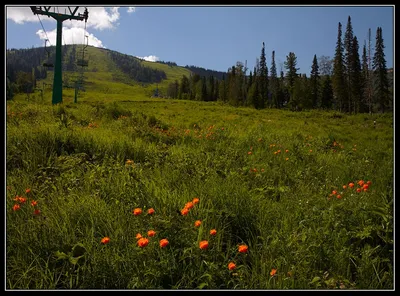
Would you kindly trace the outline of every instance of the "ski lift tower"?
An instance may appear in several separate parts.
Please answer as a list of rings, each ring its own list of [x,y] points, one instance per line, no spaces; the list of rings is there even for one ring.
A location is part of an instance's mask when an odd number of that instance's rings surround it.
[[[53,87],[52,102],[53,106],[55,104],[62,103],[62,57],[61,53],[62,45],[62,22],[66,20],[78,20],[86,22],[88,17],[88,12],[86,7],[83,14],[79,13],[76,15],[79,6],[76,6],[73,12],[69,6],[68,7],[70,14],[63,14],[50,11],[51,6],[30,6],[30,7],[34,15],[35,14],[47,15],[49,17],[53,17],[57,22],[56,52]]]

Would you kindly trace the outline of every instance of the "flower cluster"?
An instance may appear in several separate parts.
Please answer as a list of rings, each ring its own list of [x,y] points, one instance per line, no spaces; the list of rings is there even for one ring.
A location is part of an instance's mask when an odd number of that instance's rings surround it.
[[[329,195],[328,199],[329,201],[332,197],[336,197],[337,199],[341,199],[346,192],[347,191],[348,192],[354,188],[355,186],[355,184],[354,182],[349,182],[349,183],[342,186],[343,190],[343,191],[338,192],[337,190],[333,190]],[[370,181],[365,182],[364,180],[360,180],[356,182],[356,184],[360,186],[358,187],[356,187],[355,190],[357,193],[366,192],[367,192],[372,182]]]

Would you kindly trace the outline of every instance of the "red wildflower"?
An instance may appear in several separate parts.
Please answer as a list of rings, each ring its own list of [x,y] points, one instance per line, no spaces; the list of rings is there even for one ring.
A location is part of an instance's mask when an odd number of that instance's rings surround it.
[[[142,213],[142,209],[140,208],[136,208],[133,210],[133,214],[136,216],[140,215]]]
[[[140,238],[137,242],[138,246],[142,248],[148,245],[149,241],[147,238],[142,238],[144,237]]]
[[[270,274],[272,277],[276,274],[277,270],[278,269],[272,269],[270,273]]]
[[[170,242],[166,239],[161,239],[159,243],[160,247],[162,248],[166,247],[169,243]]]
[[[200,249],[207,249],[209,245],[207,240],[202,240],[204,241],[200,241],[199,246]]]
[[[247,253],[248,251],[248,246],[246,245],[239,245],[238,247],[238,251],[241,253]]]
[[[109,237],[105,237],[101,239],[101,244],[108,244],[110,242],[110,238]]]

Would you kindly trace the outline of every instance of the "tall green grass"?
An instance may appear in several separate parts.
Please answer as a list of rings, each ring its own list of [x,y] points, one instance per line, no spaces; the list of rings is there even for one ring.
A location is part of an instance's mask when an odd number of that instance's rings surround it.
[[[393,253],[393,115],[347,115],[321,111],[299,112],[235,108],[216,103],[163,100],[139,100],[131,102],[121,95],[121,102],[110,102],[102,97],[54,106],[21,98],[7,103],[6,180],[6,289],[394,289]],[[144,249],[137,246],[137,232],[146,237],[149,229],[157,232]],[[201,201],[183,217],[179,211],[196,196]],[[359,180],[372,182],[367,191],[356,192]],[[28,198],[17,211],[13,211],[16,195]],[[203,240],[209,240],[209,249],[201,250],[198,243]],[[249,247],[248,253],[239,253],[237,247],[243,243]],[[169,246],[160,249],[159,239],[168,238]],[[132,214],[133,208],[143,208],[143,213],[137,217]],[[111,242],[103,246],[99,241],[107,235]],[[236,262],[236,269],[228,271],[228,262]],[[353,189],[342,189],[351,182],[356,183]],[[155,208],[154,216],[146,214],[148,208]],[[203,221],[199,229],[194,226],[195,220]],[[217,229],[217,236],[210,236],[210,229]],[[335,189],[341,197],[329,196]],[[40,215],[33,215],[34,208],[40,209]],[[30,204],[32,200],[39,201],[35,208]],[[274,276],[269,275],[272,269],[278,270]]]

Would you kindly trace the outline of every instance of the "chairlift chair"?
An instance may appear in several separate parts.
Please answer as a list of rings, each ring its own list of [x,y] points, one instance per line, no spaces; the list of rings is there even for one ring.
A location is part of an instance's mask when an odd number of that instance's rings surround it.
[[[45,41],[45,49],[47,53],[47,61],[46,61],[43,63],[43,67],[49,68],[53,68],[54,66],[54,64],[50,62],[50,52],[47,48],[46,45],[49,40],[47,38]]]

